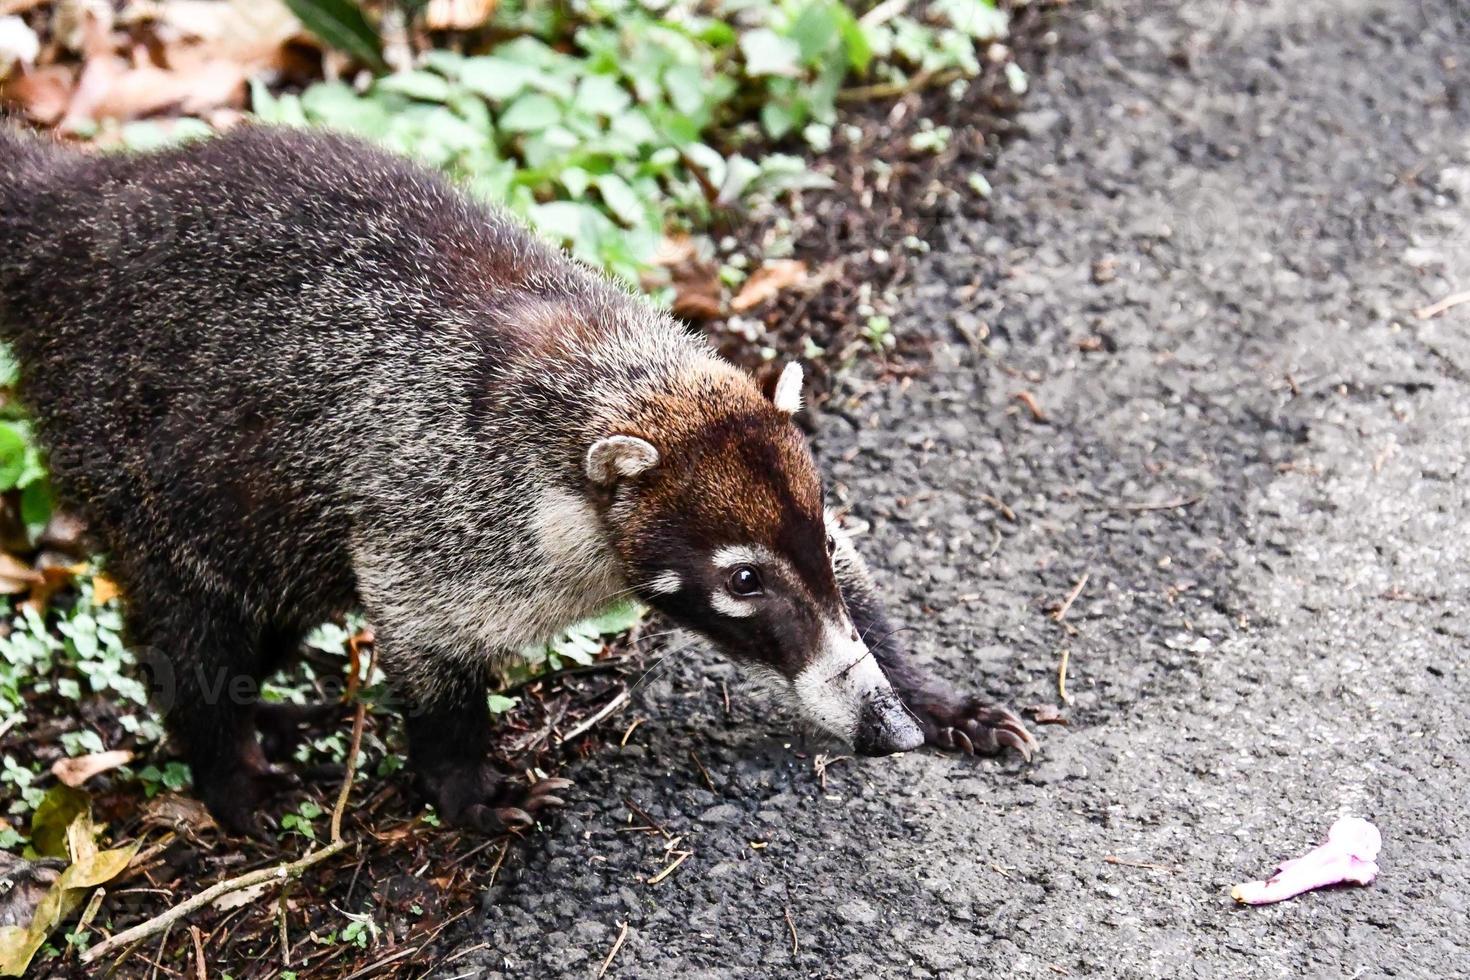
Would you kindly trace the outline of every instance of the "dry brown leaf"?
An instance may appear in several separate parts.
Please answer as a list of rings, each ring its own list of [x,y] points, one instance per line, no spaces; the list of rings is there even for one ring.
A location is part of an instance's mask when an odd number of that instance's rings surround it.
[[[86,530],[85,525],[79,518],[65,511],[58,510],[53,513],[38,539],[38,544],[41,548],[59,551],[77,558],[85,558],[89,551],[83,539]]]
[[[146,63],[131,65],[118,56],[94,58],[85,65],[70,105],[58,128],[65,132],[79,130],[88,122],[105,119],[131,120],[171,110],[188,115],[198,115],[219,107],[243,105],[249,70],[241,64],[202,57],[200,49],[187,49],[175,58],[180,64],[170,70]]]
[[[686,234],[663,237],[651,258],[652,265],[672,267],[694,259],[697,254],[697,247],[693,238]]]
[[[74,132],[97,120],[130,120],[172,111],[197,117],[223,107],[238,108],[245,104],[246,82],[251,75],[283,66],[287,45],[302,35],[302,26],[280,0],[163,0],[157,3],[136,2],[126,10],[119,28],[150,22],[159,44],[151,51],[140,45],[119,51],[119,40],[126,44],[130,35],[123,30],[113,33],[109,19],[94,8],[95,0],[69,0],[57,12],[66,22],[69,36],[84,53],[84,64],[57,127],[63,132]],[[54,82],[44,89],[8,94],[39,121],[42,109],[53,118],[58,86]]]
[[[80,788],[90,778],[129,763],[133,758],[133,753],[126,750],[112,750],[70,758],[58,759],[51,768],[51,772],[61,783],[74,788]]]
[[[482,26],[491,18],[497,6],[497,0],[430,0],[424,12],[424,23],[431,30],[467,30]]]
[[[77,576],[88,569],[85,563],[71,564],[50,560],[59,557],[54,553],[44,552],[37,558],[36,569],[42,580],[31,587],[28,598],[21,604],[39,613],[44,612],[52,596],[71,585]]]
[[[112,46],[111,36],[116,16],[113,6],[108,0],[57,0],[53,9],[51,35],[66,48],[90,58],[111,50]]]
[[[787,259],[767,262],[750,277],[739,292],[731,301],[730,306],[737,313],[746,312],[772,299],[782,291],[798,285],[805,281],[807,274],[807,265],[800,260]]]
[[[173,794],[163,794],[148,803],[142,817],[142,826],[146,829],[172,830],[196,838],[202,831],[217,829],[217,825],[205,806],[198,800]]]
[[[663,239],[653,257],[654,270],[645,278],[644,285],[649,289],[672,285],[674,292],[671,310],[676,316],[689,320],[706,320],[718,318],[723,312],[723,291],[719,277],[717,263],[701,256],[697,242],[689,235],[675,235]]]
[[[674,299],[671,305],[671,312],[678,317],[688,320],[711,320],[720,317],[723,311],[718,279],[712,276],[706,279],[684,279],[676,281],[676,290]]]
[[[75,66],[56,64],[14,74],[0,85],[0,101],[18,108],[34,123],[44,126],[52,126],[61,119],[71,101],[76,82]]]
[[[51,0],[0,0],[0,16],[4,16],[23,13],[40,6],[45,3],[51,2]]]
[[[0,16],[0,78],[4,77],[14,68],[26,68],[34,65],[40,53],[41,47],[40,39],[32,28],[21,18],[12,16]]]
[[[1068,725],[1067,719],[1061,713],[1060,709],[1055,704],[1039,703],[1030,705],[1023,709],[1025,713],[1030,714],[1034,722],[1039,725],[1047,725],[1051,724]]]
[[[164,0],[150,11],[163,33],[198,41],[211,57],[250,66],[266,67],[275,64],[283,47],[304,34],[301,23],[280,0]],[[176,45],[169,44],[171,53]]]
[[[0,553],[0,594],[13,595],[28,593],[32,588],[44,584],[44,576],[29,565],[6,553]]]
[[[121,589],[113,579],[103,574],[99,574],[94,577],[93,582],[94,593],[93,600],[96,605],[102,605],[121,595]]]

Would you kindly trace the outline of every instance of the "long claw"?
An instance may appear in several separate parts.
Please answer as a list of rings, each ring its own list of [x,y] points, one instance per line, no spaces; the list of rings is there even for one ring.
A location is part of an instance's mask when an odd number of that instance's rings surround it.
[[[1015,749],[1020,752],[1025,760],[1029,763],[1032,757],[1032,748],[1027,740],[1008,728],[996,729],[994,735],[995,739],[1001,744]]]
[[[530,792],[534,794],[549,793],[571,788],[575,785],[572,780],[560,777],[549,777],[539,781],[532,786]]]
[[[972,705],[930,717],[932,734],[929,742],[943,748],[964,752],[968,754],[991,756],[1000,754],[1009,748],[1017,751],[1029,763],[1040,745],[1019,717],[1007,708]]]
[[[508,827],[516,825],[529,826],[535,823],[534,817],[523,809],[516,807],[504,807],[495,811],[495,815]]]
[[[535,812],[546,807],[555,807],[565,805],[565,800],[560,797],[548,793],[530,796],[524,803],[524,809],[531,812]]]

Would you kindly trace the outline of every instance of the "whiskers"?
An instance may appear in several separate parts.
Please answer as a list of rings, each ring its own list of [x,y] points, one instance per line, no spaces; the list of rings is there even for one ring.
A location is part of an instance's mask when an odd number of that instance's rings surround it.
[[[906,625],[893,628],[889,630],[875,642],[869,644],[868,637],[877,624],[873,623],[868,626],[860,636],[860,640],[871,649],[875,650],[880,647],[889,639],[899,633],[909,631],[917,632],[917,627]]]

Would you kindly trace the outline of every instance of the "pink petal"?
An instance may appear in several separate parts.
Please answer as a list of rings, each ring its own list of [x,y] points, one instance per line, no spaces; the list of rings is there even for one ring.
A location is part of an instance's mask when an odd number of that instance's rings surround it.
[[[1232,888],[1231,895],[1236,901],[1246,904],[1266,904],[1283,900],[1313,889],[1346,882],[1368,885],[1377,873],[1376,857],[1381,847],[1381,836],[1375,826],[1360,818],[1342,818],[1332,826],[1326,842],[1300,858],[1283,862],[1269,880],[1242,883]]]

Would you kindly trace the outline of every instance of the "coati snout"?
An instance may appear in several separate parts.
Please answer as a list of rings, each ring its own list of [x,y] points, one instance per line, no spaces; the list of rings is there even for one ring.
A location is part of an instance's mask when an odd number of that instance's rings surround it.
[[[804,438],[790,419],[800,405],[802,370],[794,363],[785,368],[769,402],[742,372],[702,370],[681,393],[660,398],[660,418],[629,419],[627,428],[647,435],[618,434],[597,441],[587,453],[589,478],[615,490],[607,505],[613,542],[641,597],[676,622],[701,633],[732,658],[763,676],[808,724],[876,756],[922,745],[924,734],[898,698],[850,616],[832,563],[841,531],[826,515],[820,478]]]
[[[536,240],[520,225],[405,160],[337,135],[245,126],[220,137],[152,153],[78,155],[0,128],[0,328],[22,362],[21,391],[52,454],[54,484],[101,538],[126,595],[129,638],[171,659],[175,686],[166,721],[187,753],[197,790],[226,827],[253,830],[271,769],[258,736],[267,709],[194,679],[241,676],[252,691],[333,611],[356,604],[373,622],[381,665],[412,706],[405,714],[411,767],[444,819],[493,833],[559,801],[546,781],[518,797],[488,762],[487,668],[632,592],[771,679],[808,721],[874,755],[927,743],[991,755],[1011,746],[1028,757],[1036,743],[1015,716],[934,681],[907,658],[859,556],[824,511],[821,479],[791,415],[800,403],[800,372],[789,368],[772,397],[665,314]],[[121,247],[118,225],[169,230],[147,249]]]

